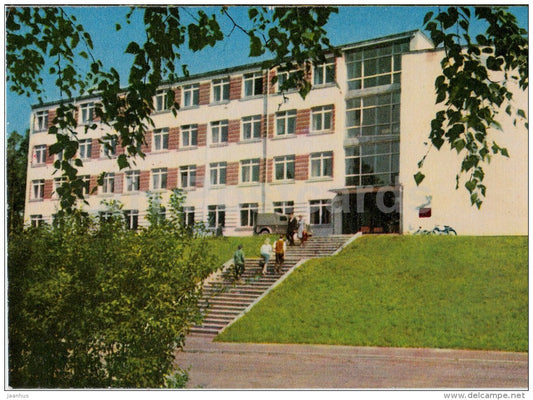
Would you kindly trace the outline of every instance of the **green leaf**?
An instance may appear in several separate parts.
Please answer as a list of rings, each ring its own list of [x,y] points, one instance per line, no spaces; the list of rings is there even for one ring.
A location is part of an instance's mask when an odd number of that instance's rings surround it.
[[[264,52],[264,51],[260,38],[254,35],[253,35],[251,36],[250,37],[250,51],[249,56],[252,57],[256,57],[261,56]]]
[[[424,173],[423,175],[420,171],[414,175],[414,179],[416,183],[417,186],[419,186],[422,181],[423,181],[425,177]]]

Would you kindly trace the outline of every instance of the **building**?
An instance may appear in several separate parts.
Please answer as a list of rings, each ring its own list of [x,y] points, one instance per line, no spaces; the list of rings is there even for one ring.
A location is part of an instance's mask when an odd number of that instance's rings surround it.
[[[132,228],[147,224],[145,217],[148,204],[147,191],[159,192],[167,201],[172,188],[183,188],[186,193],[185,213],[187,222],[205,221],[212,229],[222,224],[226,235],[251,235],[255,215],[258,211],[302,214],[316,235],[364,232],[412,232],[420,227],[429,228],[443,224],[453,226],[459,234],[527,234],[527,131],[504,118],[502,133],[496,131],[497,143],[509,149],[511,158],[496,158],[486,169],[488,193],[481,210],[471,206],[468,194],[464,189],[455,190],[455,176],[459,167],[458,157],[449,151],[431,152],[423,167],[427,177],[419,188],[414,181],[418,161],[425,155],[430,123],[436,112],[434,86],[442,55],[420,31],[412,31],[387,37],[341,46],[341,54],[314,68],[310,77],[314,87],[304,101],[296,91],[282,94],[271,80],[276,71],[264,71],[258,63],[196,75],[164,87],[154,100],[157,112],[153,117],[155,128],[146,136],[145,159],[137,159],[134,169],[119,170],[115,158],[123,151],[118,144],[114,151],[106,151],[99,141],[108,132],[94,120],[92,109],[99,98],[81,98],[74,101],[79,111],[79,155],[84,165],[79,169],[87,183],[86,210],[95,215],[106,211],[102,201],[115,199],[122,203],[125,217]],[[53,177],[55,157],[47,152],[56,137],[46,133],[59,103],[33,107],[25,218],[28,222],[51,221],[59,206],[54,189],[61,184],[61,178]],[[181,108],[176,115],[165,109],[164,96],[168,88],[172,89]],[[89,194],[101,172],[107,172],[103,185],[93,194]],[[97,128],[84,133],[84,125],[96,122]],[[519,102],[527,103],[527,94],[517,93]]]

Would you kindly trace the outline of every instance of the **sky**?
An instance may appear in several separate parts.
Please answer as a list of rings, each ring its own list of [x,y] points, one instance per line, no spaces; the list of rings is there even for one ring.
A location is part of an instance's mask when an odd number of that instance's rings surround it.
[[[422,29],[424,17],[428,11],[438,12],[437,6],[339,6],[339,13],[332,15],[326,29],[332,45],[341,45],[417,29]],[[124,86],[132,59],[124,51],[130,41],[144,42],[144,34],[140,11],[134,14],[130,25],[126,24],[125,17],[130,7],[93,6],[89,7],[66,7],[67,12],[75,15],[78,20],[92,36],[94,46],[93,55],[101,60],[107,68],[112,66],[119,71]],[[216,13],[223,31],[230,37],[212,48],[208,48],[196,53],[182,51],[182,62],[187,65],[191,75],[198,73],[235,66],[257,61],[248,57],[249,47],[248,39],[240,30],[231,31],[232,26],[229,19],[219,14],[219,6],[203,7],[208,14]],[[37,104],[37,98],[20,96],[10,91],[9,87],[5,87],[5,133],[9,134],[14,131],[22,133],[29,129],[32,105]],[[528,28],[528,6],[519,6],[510,8],[522,27]],[[45,79],[45,101],[56,101],[60,99],[60,95],[53,85],[54,78]],[[247,14],[247,7],[231,6],[229,11],[234,19],[244,24],[248,21]],[[185,21],[196,11],[193,7],[188,7],[181,13]],[[117,32],[115,26],[118,22],[123,28]]]

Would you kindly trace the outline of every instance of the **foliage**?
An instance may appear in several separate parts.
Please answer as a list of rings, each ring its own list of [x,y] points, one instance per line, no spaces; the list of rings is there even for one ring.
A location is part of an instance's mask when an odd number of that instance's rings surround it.
[[[69,100],[76,95],[98,95],[100,101],[95,104],[95,117],[101,125],[110,127],[112,133],[106,135],[102,144],[109,147],[109,140],[114,140],[126,150],[116,158],[121,170],[130,165],[131,157],[144,157],[142,150],[146,132],[153,123],[151,116],[154,111],[153,99],[162,83],[175,81],[179,77],[178,66],[181,61],[181,50],[186,44],[191,51],[200,51],[208,46],[214,46],[225,38],[215,15],[208,15],[201,9],[188,25],[180,14],[187,8],[172,7],[133,7],[127,17],[127,24],[134,12],[142,12],[146,38],[145,43],[130,42],[124,51],[134,58],[129,74],[127,88],[120,87],[120,76],[114,68],[106,69],[103,63],[92,55],[93,45],[89,32],[61,7],[8,7],[6,18],[6,53],[7,77],[11,90],[27,95],[36,94],[42,99],[43,73],[57,76],[56,85]],[[221,7],[221,15],[230,19],[234,26],[244,32],[250,38],[250,57],[257,57],[268,51],[276,57],[263,67],[270,68],[286,63],[289,56],[301,71],[310,59],[320,61],[325,59],[325,54],[335,51],[330,45],[323,28],[332,12],[337,12],[336,7],[276,7],[274,11],[265,7],[250,7],[249,17],[254,26],[250,31],[237,24],[231,16],[228,7]],[[75,107],[67,101],[61,102],[48,133],[56,135],[56,142],[50,149],[51,154],[63,153],[63,160],[53,164],[67,179],[58,192],[61,208],[60,213],[72,211],[78,199],[83,199],[83,183],[77,172],[84,162],[75,155],[79,145]],[[291,79],[285,86],[298,87],[302,97],[308,93],[310,85],[299,72],[299,83]],[[167,91],[167,105],[176,115],[179,105],[175,100],[173,90]],[[89,64],[87,76],[82,73],[77,62],[85,58]],[[182,75],[188,76],[187,66],[183,64]],[[94,129],[96,124],[85,125],[85,130]],[[99,185],[103,182],[104,173],[99,176]],[[116,28],[121,30],[121,25],[117,23]],[[260,32],[268,30],[265,36]]]
[[[365,346],[453,348],[518,351],[528,351],[528,298],[527,237],[391,236],[361,237],[337,256],[308,261],[293,273],[243,317],[216,338],[221,341],[331,344]]]
[[[23,218],[25,203],[27,165],[29,139],[29,131],[23,136],[14,131],[7,138],[6,152],[7,158],[6,164],[7,192],[7,225],[9,232],[18,231],[23,228]]]
[[[489,162],[493,154],[509,157],[508,151],[490,138],[489,129],[501,129],[497,119],[499,109],[505,109],[506,113],[516,118],[526,119],[524,110],[513,108],[513,93],[509,83],[515,83],[522,91],[528,88],[528,38],[526,30],[518,27],[516,18],[503,7],[482,7],[473,7],[473,13],[469,7],[449,7],[435,15],[428,13],[425,18],[425,28],[430,34],[435,46],[443,46],[445,55],[441,62],[442,74],[436,78],[435,85],[437,95],[436,102],[444,105],[443,110],[438,111],[431,123],[430,140],[433,147],[440,149],[447,142],[451,149],[464,156],[456,179],[458,188],[461,174],[468,174],[464,185],[470,194],[471,203],[479,208],[486,193],[486,187],[483,183],[485,175],[482,164]],[[470,36],[469,29],[474,19],[485,21],[488,25],[485,33],[477,35],[475,40]],[[418,186],[423,180],[425,175],[419,171],[414,177]],[[424,158],[419,164],[419,168],[423,167]]]
[[[186,375],[174,375],[173,354],[176,348],[182,346],[189,327],[202,319],[197,303],[201,293],[201,283],[211,271],[213,263],[207,239],[192,238],[178,227],[174,230],[171,225],[155,226],[136,232],[126,229],[122,220],[117,218],[97,224],[95,220],[74,214],[63,217],[55,227],[47,225],[11,234],[8,245],[8,285],[9,385],[16,388],[56,388],[157,387],[174,386],[184,382]]]

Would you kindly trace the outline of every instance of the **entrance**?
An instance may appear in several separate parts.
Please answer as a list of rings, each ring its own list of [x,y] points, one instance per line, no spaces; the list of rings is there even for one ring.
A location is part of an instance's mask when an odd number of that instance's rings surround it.
[[[367,233],[398,233],[400,217],[399,212],[399,206],[398,191],[389,190],[387,191],[365,191],[354,193],[343,194],[342,231],[343,234],[353,234],[358,232]]]

